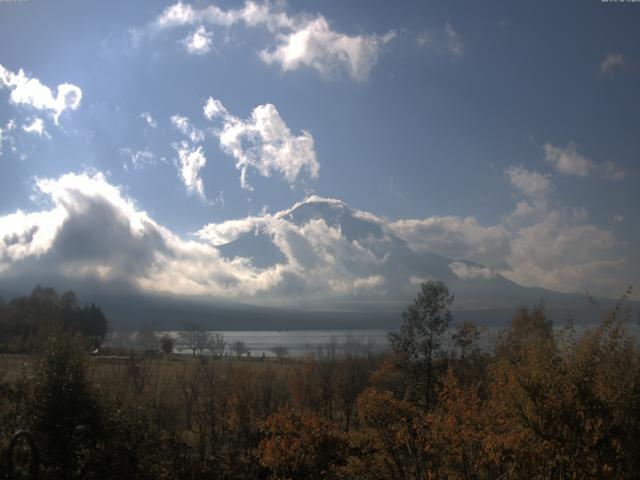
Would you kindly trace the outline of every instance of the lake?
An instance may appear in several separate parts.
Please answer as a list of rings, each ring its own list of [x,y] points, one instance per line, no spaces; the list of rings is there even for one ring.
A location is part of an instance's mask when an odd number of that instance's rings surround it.
[[[354,340],[369,346],[374,351],[382,351],[387,347],[388,343],[386,336],[388,330],[374,329],[368,330],[298,330],[276,331],[222,331],[227,345],[227,354],[231,354],[230,345],[237,341],[243,341],[252,356],[275,356],[271,350],[275,346],[282,346],[287,348],[289,356],[304,356],[309,352],[333,342],[337,344],[338,349],[348,340]],[[185,350],[178,344],[175,350],[181,353],[192,353]],[[178,332],[166,332],[173,336],[178,338]]]

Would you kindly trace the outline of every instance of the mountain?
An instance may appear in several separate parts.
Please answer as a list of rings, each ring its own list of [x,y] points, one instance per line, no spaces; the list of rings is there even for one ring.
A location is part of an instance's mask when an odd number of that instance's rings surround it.
[[[146,289],[124,277],[79,276],[65,277],[61,272],[68,271],[68,260],[79,250],[87,259],[73,264],[75,272],[83,272],[85,262],[90,265],[93,259],[101,258],[100,269],[118,264],[119,271],[134,271],[147,281],[158,262],[157,258],[173,260],[185,255],[184,251],[170,246],[177,241],[149,222],[138,229],[132,240],[127,239],[129,228],[122,214],[106,222],[96,220],[96,211],[106,218],[111,218],[104,204],[94,211],[92,206],[83,209],[95,219],[91,230],[77,228],[85,223],[80,216],[63,224],[53,244],[46,253],[23,262],[24,276],[0,276],[0,297],[7,299],[19,292],[25,293],[37,283],[53,286],[59,290],[74,289],[83,300],[100,304],[117,327],[135,328],[144,322],[154,323],[159,328],[176,329],[188,320],[220,329],[386,328],[399,325],[401,311],[415,296],[421,282],[432,279],[443,280],[456,297],[453,309],[456,320],[473,320],[485,324],[498,325],[508,322],[517,306],[544,303],[552,318],[559,322],[569,315],[586,324],[597,320],[599,314],[584,295],[560,293],[539,288],[523,287],[506,278],[493,268],[465,259],[451,259],[433,252],[414,249],[393,230],[386,221],[369,213],[356,210],[339,200],[311,197],[285,211],[233,222],[233,238],[212,248],[198,246],[198,265],[206,266],[207,258],[222,257],[225,265],[240,265],[255,278],[269,283],[262,293],[228,298],[206,294],[188,295]],[[237,278],[220,273],[221,281],[233,286],[239,282]],[[106,235],[119,231],[115,249]],[[179,278],[182,268],[178,263],[169,273]],[[219,224],[202,231],[223,230],[229,225]],[[615,303],[611,300],[598,299],[604,309]],[[42,265],[62,265],[66,268],[46,269]],[[107,225],[108,232],[100,232],[101,225]],[[127,257],[129,249],[136,258]],[[639,304],[631,302],[636,312]]]

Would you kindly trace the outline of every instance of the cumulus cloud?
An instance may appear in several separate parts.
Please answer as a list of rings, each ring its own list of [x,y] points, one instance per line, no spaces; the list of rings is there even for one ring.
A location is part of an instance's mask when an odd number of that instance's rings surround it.
[[[625,59],[623,53],[608,53],[601,62],[600,67],[601,72],[605,74],[612,75],[614,74],[616,70],[622,70],[625,66]]]
[[[505,171],[505,175],[511,186],[528,196],[543,196],[552,190],[552,184],[548,175],[541,174],[537,172],[531,171],[523,167],[518,167],[512,166]]]
[[[187,117],[176,114],[170,117],[171,124],[179,131],[190,139],[193,143],[200,143],[204,141],[205,136],[203,131],[194,127],[191,122]]]
[[[460,279],[489,279],[494,278],[498,275],[495,271],[488,267],[478,265],[470,264],[467,262],[462,262],[458,261],[456,262],[452,262],[449,266],[452,272]]]
[[[247,180],[247,173],[249,168],[255,169],[262,176],[269,177],[273,173],[280,173],[288,183],[293,184],[302,170],[306,170],[312,178],[317,178],[319,167],[314,148],[314,140],[310,133],[304,130],[298,135],[294,134],[285,123],[274,105],[270,104],[260,105],[255,108],[248,119],[243,120],[229,113],[220,101],[209,97],[203,109],[204,116],[210,120],[220,121],[221,127],[213,131],[219,140],[220,146],[224,152],[235,159],[237,168],[241,173],[241,184],[244,189],[252,189]]]
[[[343,73],[358,81],[365,80],[378,59],[383,46],[391,41],[395,36],[395,32],[389,32],[383,35],[351,35],[333,30],[325,17],[321,15],[314,16],[303,14],[292,16],[270,3],[259,4],[248,0],[242,8],[223,10],[215,5],[199,8],[179,2],[166,8],[150,25],[151,31],[156,31],[188,26],[199,26],[182,42],[190,53],[206,53],[211,47],[211,34],[205,31],[205,24],[221,27],[229,27],[240,22],[248,28],[262,27],[269,32],[275,44],[261,50],[260,57],[265,63],[278,65],[283,71],[291,71],[303,67],[313,68],[324,76],[332,76]],[[458,48],[457,38],[453,38],[453,44]]]
[[[445,25],[445,33],[447,41],[447,49],[450,54],[457,56],[462,56],[464,52],[464,46],[462,41],[459,35],[456,31],[451,23],[447,22]]]
[[[396,235],[408,242],[409,246],[417,251],[431,251],[449,258],[458,259],[467,259],[495,266],[503,266],[510,247],[510,234],[504,226],[483,226],[473,217],[437,216],[423,219],[412,219],[400,220],[390,223],[390,227]]]
[[[303,66],[311,67],[324,76],[330,77],[345,71],[353,80],[363,81],[368,77],[371,70],[377,61],[381,47],[391,41],[395,36],[394,31],[382,36],[372,35],[351,36],[333,31],[324,17],[320,16],[295,30],[290,32],[278,34],[277,38],[278,43],[274,48],[262,50],[259,57],[267,64],[277,64],[284,72],[295,70]]]
[[[553,146],[549,143],[544,144],[545,160],[555,168],[558,172],[581,177],[586,177],[592,174],[597,174],[605,178],[619,180],[626,176],[626,172],[620,168],[613,162],[607,162],[603,164],[597,164],[577,151],[577,145],[571,142],[565,148]]]
[[[210,51],[213,41],[213,34],[207,31],[205,27],[201,25],[182,40],[183,45],[188,53],[194,55],[202,55],[207,53]]]
[[[510,269],[502,273],[514,281],[527,286],[541,286],[562,291],[580,291],[591,290],[597,287],[611,287],[625,261],[616,249],[622,245],[610,231],[580,220],[580,215],[576,217],[569,212],[560,210],[549,212],[544,220],[517,230],[511,242],[511,251],[509,257]]]
[[[540,286],[566,291],[586,289],[609,292],[625,261],[619,252],[620,243],[610,231],[589,223],[586,212],[559,208],[549,210],[546,219],[508,230],[505,226],[483,226],[473,219],[448,218],[390,222],[378,217],[351,209],[340,201],[313,197],[297,204],[290,209],[205,226],[190,239],[182,238],[156,222],[119,188],[110,184],[103,174],[68,174],[58,178],[37,180],[38,192],[48,199],[48,207],[32,212],[19,211],[0,217],[0,269],[5,278],[30,272],[37,277],[57,275],[67,278],[123,282],[149,292],[195,295],[266,303],[327,305],[328,300],[397,298],[399,294],[413,295],[417,284],[427,279],[438,278],[456,285],[467,280],[493,282],[499,274],[528,286]],[[447,248],[447,238],[454,239],[469,255],[502,256],[504,265],[495,268],[461,260],[453,261],[429,253],[428,248],[438,245],[434,238]],[[281,253],[271,261],[260,265],[253,256],[264,254],[265,241]],[[394,236],[395,232],[414,237],[409,245]],[[491,239],[504,245],[491,251]],[[242,235],[244,241],[234,244],[227,243]],[[475,242],[486,243],[484,252]],[[242,249],[253,244],[253,250]]]
[[[31,123],[22,125],[22,129],[27,133],[32,133],[37,135],[41,137],[49,137],[49,136],[45,129],[44,122],[41,118],[35,117]]]
[[[207,201],[203,181],[200,177],[200,171],[206,164],[206,158],[202,146],[193,147],[186,142],[182,142],[173,146],[178,154],[179,160],[179,166],[181,178],[189,193],[194,193],[203,201]]]
[[[261,216],[250,216],[243,219],[235,219],[213,224],[209,224],[205,226],[196,233],[197,237],[210,243],[215,246],[226,244],[236,239],[244,234],[265,229],[272,217],[265,215]]]
[[[158,125],[157,121],[149,112],[145,112],[140,115],[140,116],[146,123],[148,126],[155,129]]]
[[[30,271],[49,278],[54,275],[70,278],[125,282],[143,290],[153,292],[241,299],[246,302],[253,298],[265,303],[272,301],[302,302],[311,299],[341,298],[371,294],[386,283],[383,275],[371,268],[381,263],[365,246],[345,238],[338,227],[331,226],[321,220],[313,220],[300,225],[294,224],[281,212],[264,223],[272,240],[285,253],[284,260],[266,268],[256,268],[249,257],[223,257],[219,250],[206,241],[185,240],[154,221],[117,187],[110,185],[104,175],[98,174],[68,174],[56,179],[37,180],[37,190],[49,200],[51,208],[29,213],[20,211],[0,217],[0,266],[5,276],[16,276]]]
[[[80,88],[72,84],[64,83],[57,86],[57,92],[55,96],[49,87],[45,86],[36,78],[30,78],[21,68],[17,74],[0,65],[0,88],[3,87],[10,89],[10,102],[16,105],[25,105],[35,109],[49,112],[57,125],[60,115],[66,110],[76,110],[80,105],[82,97],[82,92]]]
[[[204,131],[195,127],[187,117],[176,114],[170,118],[171,124],[189,140],[174,143],[173,146],[178,155],[178,167],[181,180],[186,187],[188,193],[195,194],[204,202],[208,202],[205,192],[204,183],[200,175],[200,171],[205,167],[207,160],[202,146],[198,144],[204,141],[205,137]]]

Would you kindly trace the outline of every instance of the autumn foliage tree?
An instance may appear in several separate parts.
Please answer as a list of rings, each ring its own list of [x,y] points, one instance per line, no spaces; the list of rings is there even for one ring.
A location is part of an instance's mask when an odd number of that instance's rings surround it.
[[[394,351],[404,362],[404,366],[412,373],[414,384],[423,403],[428,406],[434,399],[433,394],[435,379],[435,360],[442,355],[442,344],[443,336],[451,321],[452,317],[448,307],[453,303],[454,298],[444,283],[440,281],[429,281],[421,285],[421,289],[413,303],[402,314],[403,322],[399,332],[391,332],[388,337]]]

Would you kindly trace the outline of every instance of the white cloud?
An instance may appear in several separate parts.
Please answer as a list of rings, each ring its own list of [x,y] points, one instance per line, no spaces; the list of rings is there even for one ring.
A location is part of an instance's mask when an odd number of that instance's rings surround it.
[[[627,173],[626,171],[618,166],[613,162],[605,162],[599,166],[599,171],[602,176],[607,179],[616,180],[621,180],[626,177]]]
[[[456,261],[451,263],[449,267],[456,276],[461,279],[489,279],[494,278],[498,275],[495,271],[488,267],[471,264],[467,262]]]
[[[150,25],[152,31],[189,26],[199,25],[198,29],[183,41],[189,52],[189,45],[195,46],[190,53],[205,53],[209,50],[211,38],[204,28],[205,24],[223,27],[229,27],[240,22],[249,28],[264,27],[276,42],[275,46],[262,49],[259,56],[266,64],[278,64],[283,71],[295,70],[301,67],[311,67],[325,76],[333,76],[339,73],[345,73],[355,80],[365,80],[373,66],[377,61],[382,47],[394,38],[395,32],[389,32],[384,35],[350,35],[333,30],[324,16],[320,15],[313,16],[302,14],[292,17],[284,11],[270,3],[258,4],[248,0],[242,8],[225,10],[213,5],[199,9],[180,2],[166,8]]]
[[[189,193],[196,193],[201,200],[207,201],[203,181],[200,177],[200,171],[206,164],[206,158],[203,151],[202,146],[192,147],[186,142],[173,145],[179,157],[179,166],[181,178]]]
[[[552,190],[552,185],[548,175],[544,175],[533,171],[528,170],[523,167],[518,167],[512,166],[505,171],[505,175],[510,184],[515,188],[526,195],[535,197],[536,196],[543,196]]]
[[[422,252],[429,251],[454,259],[466,259],[495,266],[502,266],[509,250],[510,234],[503,226],[483,226],[473,217],[437,216],[423,219],[413,219],[399,220],[388,224],[393,232],[408,243],[414,250]]]
[[[451,23],[447,22],[445,25],[445,33],[447,41],[447,49],[450,54],[458,56],[462,56],[464,52],[464,46],[462,41],[459,35],[455,30]]]
[[[15,130],[15,120],[10,118],[4,128],[0,128],[0,156],[4,155],[3,154],[3,143],[9,143],[15,152],[15,148],[13,136],[10,135],[11,132]]]
[[[614,74],[616,70],[624,68],[626,63],[623,54],[619,53],[608,53],[602,61],[600,65],[600,69],[602,73],[612,75]]]
[[[126,282],[145,291],[178,295],[206,295],[210,298],[240,299],[244,302],[254,299],[263,303],[281,303],[322,302],[326,299],[373,295],[385,282],[384,276],[370,269],[380,263],[367,248],[357,242],[347,240],[340,231],[321,220],[314,220],[302,225],[294,225],[281,214],[270,217],[267,234],[286,255],[284,261],[265,268],[254,268],[250,259],[242,257],[224,258],[219,251],[207,242],[184,240],[155,222],[118,188],[110,185],[102,174],[68,174],[56,179],[40,179],[36,187],[53,205],[50,209],[30,213],[18,212],[0,217],[0,267],[6,276],[17,276],[32,273],[39,277],[57,275],[70,279],[98,279],[104,281]]]
[[[190,121],[187,117],[176,114],[170,117],[170,121],[175,128],[190,139],[193,143],[200,143],[204,141],[205,136],[203,131],[194,127]]]
[[[558,172],[581,177],[586,177],[594,173],[608,179],[619,180],[626,176],[626,172],[620,168],[613,162],[607,162],[603,164],[597,164],[577,151],[577,145],[571,142],[564,148],[554,146],[549,143],[544,144],[545,160],[553,166]]]
[[[429,31],[425,30],[417,35],[416,37],[416,41],[420,47],[424,47],[429,45],[432,44],[433,40],[433,36],[432,35]]]
[[[149,126],[152,128],[157,128],[158,124],[156,119],[148,112],[143,112],[140,116],[147,124]]]
[[[196,233],[197,237],[215,246],[226,244],[236,239],[242,235],[248,233],[258,230],[265,229],[269,222],[272,221],[272,217],[264,215],[262,216],[250,216],[243,219],[234,219],[215,224],[209,224],[205,226]]]
[[[553,166],[558,171],[564,173],[583,177],[587,176],[594,170],[595,166],[593,162],[577,152],[576,144],[570,143],[564,148],[556,147],[548,143],[543,146],[545,154],[545,160]]]
[[[66,110],[76,110],[80,105],[82,97],[82,92],[80,88],[74,85],[66,83],[58,85],[55,97],[50,88],[43,85],[38,79],[28,77],[21,68],[18,73],[14,73],[0,65],[0,87],[6,87],[11,91],[10,96],[10,101],[17,105],[26,105],[38,110],[49,111],[57,125],[61,113]]]
[[[148,166],[157,164],[159,160],[155,154],[148,149],[140,150],[135,151],[129,148],[122,148],[120,151],[121,154],[127,156],[127,162],[125,162],[123,166],[126,171],[130,168],[137,170],[145,169]]]
[[[443,55],[455,56],[459,57],[464,55],[465,48],[462,39],[451,23],[446,22],[443,27],[430,29],[426,29],[416,35],[415,39],[419,47],[428,49],[438,54]]]
[[[201,25],[182,40],[183,45],[188,53],[194,55],[202,55],[207,53],[210,51],[213,41],[213,34],[207,31],[205,27]]]
[[[614,284],[620,268],[625,261],[616,250],[620,245],[612,233],[595,225],[582,222],[560,210],[549,212],[544,220],[518,230],[511,242],[511,252],[508,259],[511,268],[502,272],[505,276],[525,286],[541,286],[562,291],[583,291]]]
[[[324,17],[320,16],[295,30],[277,35],[278,44],[275,48],[262,50],[259,57],[267,64],[277,64],[284,72],[296,70],[302,66],[311,67],[324,76],[330,77],[345,71],[353,80],[362,81],[368,78],[370,71],[377,61],[381,47],[389,42],[395,37],[395,33],[391,32],[383,36],[371,35],[350,36],[333,31]]]
[[[210,120],[220,119],[222,126],[213,133],[218,137],[222,150],[236,160],[236,167],[241,173],[241,186],[246,189],[252,189],[247,180],[247,172],[249,168],[255,169],[263,176],[268,177],[273,173],[282,174],[288,183],[293,184],[302,170],[307,170],[312,179],[318,176],[319,164],[316,159],[313,136],[304,130],[298,135],[293,134],[272,104],[259,105],[252,112],[250,118],[243,120],[229,113],[220,101],[210,97],[203,109],[204,116]]]
[[[415,285],[429,278],[428,272],[416,270],[415,258],[431,258],[407,256],[403,264],[397,240],[391,243],[386,231],[412,235],[412,248],[416,248],[422,231],[426,250],[436,237],[445,248],[449,237],[469,254],[502,257],[504,264],[496,269],[461,261],[443,263],[453,278],[487,280],[499,273],[528,286],[541,286],[565,291],[588,290],[610,293],[616,291],[621,272],[628,272],[620,243],[611,232],[590,223],[585,211],[558,208],[549,210],[544,220],[513,229],[502,226],[483,226],[473,219],[448,217],[389,223],[372,215],[351,210],[341,202],[313,197],[287,210],[205,226],[190,240],[185,240],[154,221],[117,187],[110,185],[104,176],[99,174],[68,174],[56,179],[39,179],[36,187],[49,201],[50,207],[30,213],[20,211],[0,217],[0,268],[4,276],[33,275],[39,278],[60,275],[66,278],[127,282],[145,291],[178,295],[198,295],[262,303],[327,305],[327,300],[356,299],[378,300],[393,297],[410,286],[409,296],[415,294]],[[270,264],[257,267],[250,253],[238,252],[225,256],[212,244],[221,244],[250,232],[265,236],[282,255]],[[381,226],[383,234],[351,236],[340,225],[356,225],[363,219],[371,220],[366,225]],[[329,217],[295,216],[299,208],[307,214],[331,210],[342,220],[333,224]],[[385,248],[394,248],[394,258],[377,253]],[[491,247],[492,240],[505,243],[501,248]],[[258,253],[262,253],[263,243],[257,243]]]
[[[23,131],[30,133],[36,134],[41,137],[45,137],[50,138],[44,127],[44,122],[40,117],[35,117],[30,124],[26,124],[22,126]]]

